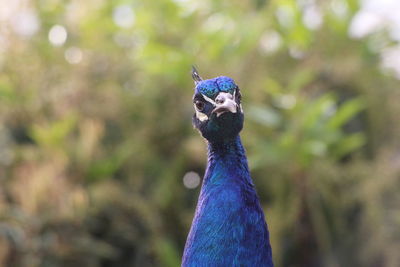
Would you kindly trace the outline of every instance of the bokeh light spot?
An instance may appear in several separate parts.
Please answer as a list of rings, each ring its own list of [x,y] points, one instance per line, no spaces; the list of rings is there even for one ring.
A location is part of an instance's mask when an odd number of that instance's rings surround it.
[[[23,37],[30,37],[34,35],[39,29],[40,28],[40,24],[39,20],[37,16],[33,11],[29,10],[23,10],[17,14],[13,17],[12,18],[11,25],[14,31],[19,35]]]
[[[134,24],[135,20],[135,15],[131,7],[127,5],[119,5],[121,6],[117,6],[113,11],[113,17],[114,23],[120,27],[124,28],[128,28],[132,26]]]
[[[270,54],[276,52],[280,47],[282,43],[282,39],[280,35],[275,31],[269,31],[271,32],[266,32],[261,36],[260,43],[259,43],[261,51],[266,54]]]
[[[193,189],[199,186],[200,182],[200,176],[195,172],[191,172],[193,171],[186,173],[183,178],[183,183],[186,188]]]
[[[48,36],[50,43],[55,46],[62,46],[65,42],[67,38],[67,33],[66,28],[60,25],[54,25],[50,30]]]
[[[64,55],[67,62],[71,64],[76,64],[80,63],[83,57],[83,55],[82,50],[76,47],[71,47],[66,50]]]
[[[320,28],[323,22],[323,19],[321,11],[318,9],[316,5],[311,5],[313,6],[308,7],[304,10],[303,19],[303,21],[306,27],[311,30],[315,30]]]

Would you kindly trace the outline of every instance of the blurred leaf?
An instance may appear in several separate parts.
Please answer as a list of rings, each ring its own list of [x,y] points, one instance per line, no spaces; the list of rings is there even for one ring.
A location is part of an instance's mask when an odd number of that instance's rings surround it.
[[[31,136],[39,145],[44,146],[55,147],[53,148],[61,147],[66,144],[66,138],[69,133],[73,130],[77,122],[77,114],[72,113],[59,120],[50,123],[46,125],[38,125],[40,124],[33,125],[30,131],[31,132]]]
[[[280,124],[281,120],[280,114],[276,112],[272,109],[267,107],[256,106],[252,105],[254,106],[249,107],[249,111],[246,113],[249,115],[249,119],[253,120],[259,123],[269,127],[276,127]]]
[[[332,94],[324,94],[324,95],[318,98],[310,103],[308,103],[304,113],[302,118],[303,122],[303,127],[306,129],[311,129],[318,126],[318,124],[322,122],[326,116],[327,112],[335,105],[334,98]]]
[[[109,178],[116,172],[117,172],[126,161],[133,153],[129,144],[123,144],[113,153],[105,158],[93,162],[89,168],[87,174],[87,179],[90,181],[95,181],[100,179]]]
[[[355,99],[348,100],[342,105],[341,105],[332,117],[328,123],[328,126],[332,129],[336,129],[343,126],[344,125],[351,119],[361,111],[365,108],[364,101],[360,98],[353,98]]]
[[[339,159],[344,156],[360,148],[365,144],[366,140],[366,139],[363,133],[355,133],[341,138],[340,142],[333,147],[333,155],[337,158]]]
[[[315,77],[315,75],[312,70],[308,69],[303,69],[305,70],[301,70],[294,75],[293,76],[293,77],[289,82],[288,90],[292,92],[296,93],[312,81]]]

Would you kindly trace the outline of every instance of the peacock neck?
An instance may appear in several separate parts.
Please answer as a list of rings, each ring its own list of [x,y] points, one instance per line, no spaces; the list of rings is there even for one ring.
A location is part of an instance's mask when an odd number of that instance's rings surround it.
[[[244,147],[243,146],[239,135],[234,138],[217,142],[208,142],[208,159],[206,172],[204,181],[204,185],[211,183],[219,183],[223,182],[228,179],[237,179],[247,181],[251,183],[247,161]],[[222,173],[228,174],[230,175],[217,175]]]
[[[263,212],[250,177],[245,152],[239,136],[223,142],[209,142],[208,147],[208,163],[194,217],[192,225],[185,247],[182,266],[186,267],[193,266],[260,266],[273,267],[269,235]]]

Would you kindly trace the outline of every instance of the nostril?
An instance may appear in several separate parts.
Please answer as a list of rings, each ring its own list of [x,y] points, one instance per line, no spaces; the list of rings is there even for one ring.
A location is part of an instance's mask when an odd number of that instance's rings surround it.
[[[225,97],[220,95],[215,99],[215,102],[218,104],[223,104],[225,101]]]

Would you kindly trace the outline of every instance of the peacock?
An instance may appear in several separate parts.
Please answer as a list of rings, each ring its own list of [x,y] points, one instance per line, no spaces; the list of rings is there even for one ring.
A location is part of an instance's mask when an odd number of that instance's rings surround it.
[[[263,212],[250,175],[246,155],[239,134],[243,127],[244,118],[240,90],[232,78],[222,76],[211,79],[203,80],[199,75],[197,70],[193,66],[192,75],[195,85],[193,100],[195,111],[192,122],[194,126],[207,141],[208,147],[208,161],[194,217],[184,250],[182,266],[273,266],[272,255],[268,229]]]

